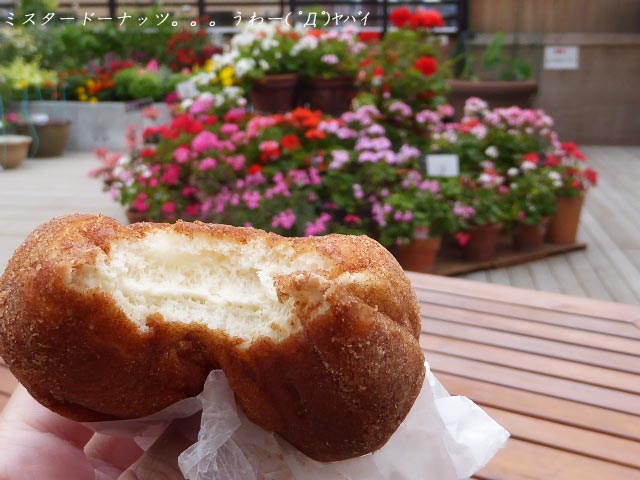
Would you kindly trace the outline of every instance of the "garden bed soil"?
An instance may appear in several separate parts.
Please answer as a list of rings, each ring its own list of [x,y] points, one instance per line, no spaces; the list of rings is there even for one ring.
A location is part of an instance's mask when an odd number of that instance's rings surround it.
[[[450,276],[460,275],[482,270],[501,268],[522,264],[542,259],[553,255],[586,249],[586,243],[578,242],[567,244],[556,244],[546,243],[538,249],[522,251],[514,249],[510,238],[503,235],[496,254],[492,259],[477,261],[467,261],[462,258],[461,250],[455,246],[443,244],[442,249],[439,254],[432,273],[437,275]]]

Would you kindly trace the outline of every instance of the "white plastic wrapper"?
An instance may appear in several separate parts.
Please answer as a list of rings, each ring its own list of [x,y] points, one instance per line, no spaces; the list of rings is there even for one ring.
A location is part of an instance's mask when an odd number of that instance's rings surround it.
[[[466,397],[451,397],[426,366],[427,376],[420,394],[408,416],[385,446],[371,455],[333,463],[319,463],[307,457],[275,435],[260,428],[248,420],[236,407],[233,394],[222,371],[211,372],[201,396],[203,412],[198,442],[180,455],[179,464],[186,479],[193,480],[412,480],[419,478],[435,478],[442,480],[466,479],[484,466],[508,440],[509,433]]]
[[[233,394],[221,370],[211,372],[200,395],[177,403],[152,416],[136,420],[86,424],[98,431],[109,434],[137,436],[144,448],[156,437],[168,420],[191,416],[202,408],[201,423],[197,442],[179,456],[180,468],[186,480],[414,480],[418,478],[434,478],[440,480],[455,480],[468,478],[483,467],[507,441],[509,433],[466,397],[450,396],[431,372],[427,363],[427,374],[422,390],[408,416],[384,447],[370,455],[334,463],[321,463],[310,459],[273,433],[266,431],[249,421],[243,413],[237,409]]]

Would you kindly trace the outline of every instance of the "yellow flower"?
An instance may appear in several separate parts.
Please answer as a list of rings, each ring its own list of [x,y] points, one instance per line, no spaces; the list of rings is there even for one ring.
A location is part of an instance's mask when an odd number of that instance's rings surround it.
[[[95,85],[95,81],[91,79],[88,79],[86,83],[86,85],[90,88],[94,87]]]
[[[233,85],[234,81],[234,68],[231,66],[227,66],[219,74],[222,85],[226,87],[229,86]]]
[[[20,89],[24,89],[29,87],[29,82],[26,80],[21,80],[18,82],[18,86]]]
[[[98,103],[98,101],[97,97],[93,96],[95,97],[91,97],[89,100],[90,103]]]
[[[203,67],[204,71],[208,73],[212,73],[214,69],[213,60],[211,59],[207,59]]]
[[[78,95],[84,94],[86,91],[84,87],[77,87],[76,91]]]
[[[83,93],[84,94],[80,94],[78,98],[79,98],[80,101],[86,101],[88,100],[88,96],[87,95]]]

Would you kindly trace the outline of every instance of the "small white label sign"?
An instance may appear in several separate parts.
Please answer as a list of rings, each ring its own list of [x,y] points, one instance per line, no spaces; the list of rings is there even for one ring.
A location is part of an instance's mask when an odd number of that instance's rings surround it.
[[[579,46],[545,46],[544,63],[544,69],[549,70],[579,70],[580,50]]]
[[[426,164],[426,171],[428,176],[435,177],[457,177],[460,173],[460,164],[458,155],[452,154],[430,154],[425,156]]]

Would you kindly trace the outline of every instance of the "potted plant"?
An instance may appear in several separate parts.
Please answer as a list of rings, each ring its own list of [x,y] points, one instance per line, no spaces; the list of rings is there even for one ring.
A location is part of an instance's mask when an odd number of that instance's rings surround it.
[[[598,181],[598,172],[590,167],[583,168],[582,165],[587,159],[583,152],[572,142],[562,143],[561,149],[555,153],[547,154],[545,165],[551,171],[550,175],[554,175],[554,190],[556,198],[557,210],[550,220],[547,238],[550,242],[558,244],[568,244],[575,243],[579,227],[581,213],[587,191],[592,186],[596,186]]]
[[[474,55],[468,52],[462,55],[462,68],[458,77],[449,80],[450,92],[448,96],[450,102],[458,112],[462,112],[466,100],[471,97],[483,98],[492,108],[518,106],[522,108],[530,108],[534,97],[538,90],[538,82],[532,78],[532,67],[528,62],[518,56],[519,49],[517,35],[515,46],[507,51],[505,47],[506,35],[502,33],[497,33],[489,44],[480,62],[477,61]],[[462,114],[458,113],[458,119]]]
[[[272,113],[290,111],[295,107],[296,88],[300,63],[297,55],[291,52],[301,34],[290,27],[280,26],[265,24],[249,26],[234,36],[224,53],[212,57],[216,70],[213,74],[224,81],[224,75],[236,77],[238,81],[246,90],[250,91],[254,109],[263,112]]]
[[[550,217],[556,212],[556,201],[554,191],[554,185],[557,180],[551,171],[538,168],[539,158],[538,154],[529,154],[524,156],[520,168],[509,168],[508,175],[510,180],[507,198],[509,206],[507,217],[513,230],[513,245],[516,250],[530,250],[539,248],[543,246]]]
[[[451,205],[446,201],[442,193],[441,184],[438,180],[425,178],[418,170],[409,170],[402,181],[396,185],[395,191],[386,198],[385,203],[387,212],[385,216],[387,225],[382,231],[381,239],[382,243],[388,246],[395,246],[399,262],[405,269],[425,273],[432,272],[441,244],[442,237],[446,232],[451,232],[454,222],[454,217]]]
[[[453,205],[453,212],[456,218],[455,238],[462,249],[464,259],[470,261],[483,261],[491,259],[495,256],[504,225],[507,188],[504,184],[505,179],[494,170],[488,169],[475,180],[469,177],[461,177],[458,188],[454,190],[449,198]]]
[[[358,96],[365,98],[355,103],[372,103],[382,110],[385,103],[389,104],[397,100],[404,102],[416,111],[427,109],[433,109],[446,102],[443,96],[447,88],[446,81],[446,68],[440,63],[435,28],[444,26],[444,19],[438,11],[419,8],[414,12],[405,7],[394,10],[391,15],[391,22],[396,28],[390,31],[379,41],[373,41],[367,44],[366,57],[361,61],[357,81],[360,92]]]
[[[3,169],[11,169],[19,167],[28,155],[31,144],[31,137],[4,133],[6,126],[0,118],[0,146],[0,167]]]
[[[33,156],[38,157],[53,157],[61,155],[67,143],[71,121],[65,119],[52,117],[45,113],[32,113],[21,116],[13,122],[14,129],[17,134],[31,137],[33,141]],[[42,69],[37,59],[29,61],[16,57],[12,62],[5,66],[0,66],[0,77],[4,78],[12,97],[16,99],[29,99],[29,88],[39,89],[55,87],[57,80],[57,74],[52,71]]]
[[[302,103],[308,102],[311,109],[320,109],[329,114],[337,116],[348,110],[352,99],[355,76],[359,68],[359,58],[364,48],[354,30],[346,28],[343,32],[332,31],[312,30],[304,37],[296,43],[292,50],[294,54],[300,50],[301,67],[300,71],[303,76],[303,87],[301,91]]]

